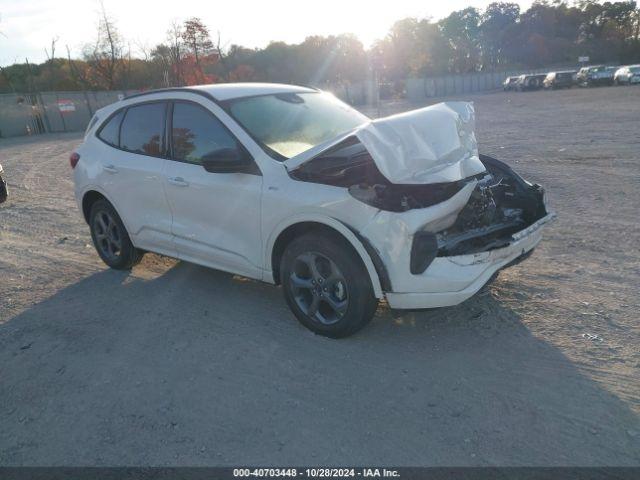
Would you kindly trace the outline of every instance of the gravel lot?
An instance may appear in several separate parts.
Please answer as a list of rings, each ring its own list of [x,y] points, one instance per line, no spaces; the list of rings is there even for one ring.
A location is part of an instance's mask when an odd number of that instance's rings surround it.
[[[541,245],[527,262],[501,273],[495,283],[458,307],[400,314],[381,307],[371,325],[356,336],[339,342],[315,336],[300,326],[288,310],[278,288],[150,254],[130,273],[106,270],[90,243],[90,235],[73,201],[68,155],[81,138],[78,134],[0,140],[0,162],[5,168],[12,198],[0,208],[0,465],[346,465],[640,465],[640,224],[640,88],[629,87],[465,96],[475,102],[480,150],[506,160],[527,178],[544,184],[559,220],[550,227]],[[382,114],[412,106],[384,105]]]

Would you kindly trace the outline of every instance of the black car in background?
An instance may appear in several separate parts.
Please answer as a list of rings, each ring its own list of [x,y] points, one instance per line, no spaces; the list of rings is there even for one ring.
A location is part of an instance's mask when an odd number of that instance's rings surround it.
[[[517,91],[523,91],[538,90],[543,87],[543,82],[546,77],[546,74],[535,74],[527,75],[525,74],[518,77],[517,86]]]
[[[575,71],[560,71],[556,72],[549,72],[543,82],[544,88],[549,89],[571,88],[573,86],[574,80]]]
[[[0,166],[0,203],[1,203],[5,202],[8,196],[8,191],[6,182],[3,178],[2,173],[3,175],[3,168],[1,164]]]

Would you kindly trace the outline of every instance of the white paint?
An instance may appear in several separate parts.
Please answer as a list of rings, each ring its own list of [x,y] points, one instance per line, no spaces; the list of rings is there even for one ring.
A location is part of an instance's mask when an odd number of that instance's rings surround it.
[[[500,268],[523,252],[534,247],[540,239],[542,222],[518,235],[509,247],[466,257],[439,257],[420,275],[410,275],[409,260],[413,235],[419,230],[442,225],[452,220],[467,202],[475,184],[471,182],[450,199],[430,207],[397,213],[378,210],[355,199],[343,188],[292,180],[284,165],[267,155],[232,118],[211,100],[188,91],[153,93],[119,102],[97,112],[102,120],[123,106],[151,100],[181,99],[199,103],[222,121],[252,155],[262,175],[208,173],[200,166],[120,151],[99,140],[95,134],[102,122],[93,125],[77,152],[82,156],[74,172],[76,200],[80,206],[86,191],[97,190],[109,199],[121,216],[136,247],[273,283],[272,253],[279,234],[288,227],[303,222],[321,223],[336,230],[350,243],[364,263],[376,297],[386,297],[393,308],[422,308],[455,304],[472,295]],[[485,170],[476,164],[477,152],[472,133],[473,113],[469,103],[441,105],[370,123],[361,130],[368,147],[376,150],[376,159],[390,177],[424,182],[465,177]],[[232,98],[259,92],[300,91],[300,87],[253,85],[229,85],[223,88],[203,87],[219,97]],[[360,238],[365,238],[378,253],[390,278],[393,292],[384,292],[373,262]],[[326,143],[297,157],[308,159],[326,148]],[[179,177],[188,185],[177,185],[171,180]],[[421,152],[419,159],[406,152]],[[399,138],[399,145],[393,145],[393,138]]]

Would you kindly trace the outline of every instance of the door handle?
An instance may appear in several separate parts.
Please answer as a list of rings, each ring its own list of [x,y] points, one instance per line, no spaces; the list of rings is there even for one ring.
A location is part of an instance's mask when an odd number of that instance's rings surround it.
[[[167,179],[169,183],[176,186],[185,187],[189,185],[189,183],[185,181],[182,177],[171,177]]]
[[[111,165],[106,165],[102,167],[105,172],[112,174],[118,173],[118,170],[114,165],[110,164]]]

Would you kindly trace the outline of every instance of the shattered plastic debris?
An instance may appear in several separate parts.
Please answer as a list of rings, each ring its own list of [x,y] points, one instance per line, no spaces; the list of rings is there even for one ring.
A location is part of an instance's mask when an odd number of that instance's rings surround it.
[[[604,341],[603,340],[603,338],[602,338],[596,334],[584,333],[583,332],[582,337],[588,340],[600,342]]]

